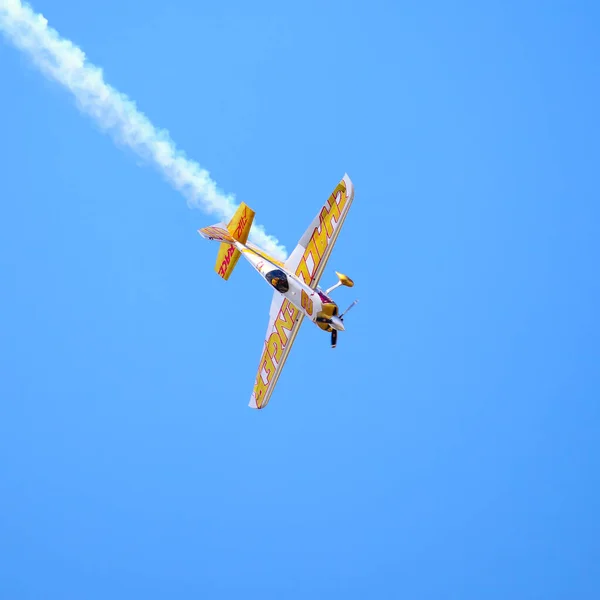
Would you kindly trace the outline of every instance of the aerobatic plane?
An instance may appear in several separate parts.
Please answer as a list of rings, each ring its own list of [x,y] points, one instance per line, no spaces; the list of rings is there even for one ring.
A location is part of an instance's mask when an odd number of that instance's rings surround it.
[[[338,283],[323,291],[319,286],[319,282],[354,198],[354,189],[350,178],[345,175],[308,228],[289,257],[282,263],[254,244],[247,240],[255,213],[246,204],[242,203],[228,224],[221,223],[200,229],[199,233],[206,239],[220,241],[220,245],[214,270],[227,281],[242,254],[274,290],[266,336],[249,407],[263,409],[269,401],[304,317],[309,319],[322,330],[331,333],[331,346],[335,348],[339,331],[344,331],[344,316],[358,301],[354,302],[341,314],[338,305],[331,298],[330,293],[340,286],[352,287],[354,283],[349,277],[337,272]]]

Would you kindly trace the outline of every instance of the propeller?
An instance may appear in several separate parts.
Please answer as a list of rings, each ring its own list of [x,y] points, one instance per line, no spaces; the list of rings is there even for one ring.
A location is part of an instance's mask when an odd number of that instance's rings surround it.
[[[358,302],[358,300],[355,300],[349,307],[345,309],[345,311],[340,314],[339,317],[343,322],[343,316],[349,312]]]
[[[331,338],[331,347],[334,348],[336,347],[337,343],[337,335],[338,333],[336,329],[332,329]]]
[[[337,343],[338,330],[336,328],[332,328],[331,337],[331,347],[334,348],[336,347]],[[341,313],[338,318],[343,324],[343,317],[359,302],[356,299],[352,304]]]

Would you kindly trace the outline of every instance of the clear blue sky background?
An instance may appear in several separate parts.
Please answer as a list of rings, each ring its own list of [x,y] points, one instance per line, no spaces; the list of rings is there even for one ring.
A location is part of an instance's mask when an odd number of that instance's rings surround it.
[[[346,170],[355,182],[356,199],[323,281],[334,282],[334,268],[348,273],[358,285],[336,293],[341,306],[360,298],[335,351],[320,330],[305,323],[269,407],[260,413],[247,407],[266,329],[271,292],[245,263],[225,283],[212,271],[217,248],[197,236],[196,229],[217,220],[192,209],[156,172],[117,147],[78,111],[68,93],[43,78],[17,50],[0,42],[0,148],[0,597],[4,599],[215,598],[597,599],[600,595],[599,324],[599,7],[589,2],[263,2],[170,0],[38,0],[34,5],[62,35],[78,43],[114,86],[129,95],[157,126],[168,128],[177,145],[210,171],[222,189],[251,204],[262,223],[291,249]]]

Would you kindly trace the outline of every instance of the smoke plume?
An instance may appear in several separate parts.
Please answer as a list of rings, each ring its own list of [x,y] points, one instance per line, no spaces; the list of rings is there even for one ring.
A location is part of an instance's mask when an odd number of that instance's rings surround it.
[[[86,60],[84,52],[70,41],[61,37],[56,30],[49,27],[46,19],[20,0],[0,0],[0,30],[13,45],[28,55],[39,69],[48,77],[58,82],[72,93],[80,109],[91,117],[104,130],[110,133],[115,140],[131,148],[134,152],[157,168],[171,185],[185,196],[190,206],[197,207],[226,221],[232,216],[236,208],[234,197],[221,192],[206,170],[180,152],[166,130],[157,129],[143,113],[138,110],[134,102],[105,82],[102,70]],[[250,236],[253,241],[278,258],[285,258],[286,251],[276,238],[266,234],[261,225],[254,225]]]

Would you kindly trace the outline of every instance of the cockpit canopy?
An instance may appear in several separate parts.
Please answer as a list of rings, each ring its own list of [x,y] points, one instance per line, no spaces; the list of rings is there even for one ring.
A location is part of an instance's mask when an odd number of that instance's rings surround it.
[[[287,276],[282,270],[276,269],[271,271],[266,274],[266,279],[275,289],[281,293],[285,293],[289,291],[289,285]]]

